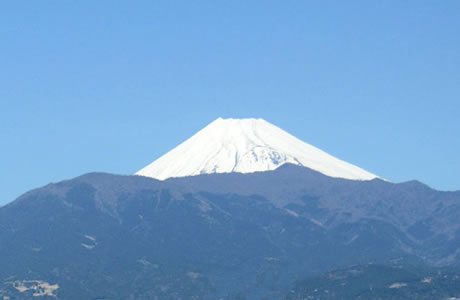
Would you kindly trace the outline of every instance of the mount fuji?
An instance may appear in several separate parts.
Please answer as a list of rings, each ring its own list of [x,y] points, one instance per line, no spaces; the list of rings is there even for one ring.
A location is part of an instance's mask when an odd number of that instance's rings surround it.
[[[0,299],[128,299],[146,300],[155,299],[226,299],[460,299],[460,192],[440,192],[416,181],[391,183],[301,141],[277,127],[261,119],[217,119],[188,140],[139,172],[140,176],[91,173],[29,191],[0,209]]]
[[[218,173],[248,173],[273,170],[284,164],[288,163],[309,168],[328,176],[353,180],[371,180],[377,178],[377,176],[358,167],[336,158],[317,148],[300,140],[281,129],[262,119],[226,119],[218,118],[187,140],[155,161],[138,171],[136,175],[150,177],[162,180],[174,177],[183,177],[203,174]]]

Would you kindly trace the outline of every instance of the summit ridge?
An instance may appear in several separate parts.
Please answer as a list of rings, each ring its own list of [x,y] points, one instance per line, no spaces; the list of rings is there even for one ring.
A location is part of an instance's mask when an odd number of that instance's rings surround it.
[[[351,164],[334,157],[319,149],[298,139],[280,128],[262,119],[226,119],[218,118],[181,144],[155,161],[138,171],[136,175],[151,177],[162,180],[173,177],[182,177],[202,174],[235,172],[248,173],[273,170],[284,164],[289,163],[309,168],[322,173],[327,176],[355,180],[370,180],[376,178],[377,176]]]

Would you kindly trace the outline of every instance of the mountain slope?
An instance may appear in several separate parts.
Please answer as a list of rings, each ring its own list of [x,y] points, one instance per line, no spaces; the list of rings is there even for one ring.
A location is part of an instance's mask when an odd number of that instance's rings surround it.
[[[286,163],[307,167],[320,172],[328,176],[357,180],[369,180],[377,177],[377,176],[351,164],[340,160],[315,147],[303,142],[277,127],[261,119],[223,119],[219,118],[190,138],[160,158],[136,173],[138,175],[156,178],[161,180],[172,177],[182,177],[202,174],[235,172],[244,173],[273,170]]]
[[[281,299],[297,279],[345,266],[381,261],[402,257],[435,265],[459,265],[460,259],[457,250],[460,244],[460,192],[438,192],[416,182],[394,184],[377,179],[369,181],[354,181],[329,177],[307,168],[287,164],[273,171],[244,174],[237,173],[204,175],[160,181],[140,176],[121,176],[105,174],[89,174],[31,191],[0,209],[0,296],[7,296],[11,299],[36,299],[32,294],[38,290],[55,295],[57,299],[249,299]]]
[[[371,264],[355,266],[326,273],[321,275],[297,282],[295,286],[290,291],[286,298],[287,300],[308,299],[320,299],[331,300],[335,299],[350,300],[362,299],[375,300],[388,299],[395,300],[418,299],[432,300],[435,299],[449,299],[454,300],[460,298],[460,270],[448,268],[435,268],[414,266],[405,264],[404,261],[392,261],[385,265],[379,265]]]

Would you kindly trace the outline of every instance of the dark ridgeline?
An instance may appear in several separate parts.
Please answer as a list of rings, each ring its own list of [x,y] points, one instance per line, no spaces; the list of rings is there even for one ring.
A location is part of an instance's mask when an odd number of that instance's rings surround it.
[[[336,292],[341,290],[319,274],[360,264],[362,270],[375,272],[367,263],[380,264],[392,262],[392,267],[382,267],[381,275],[391,277],[396,260],[400,269],[404,269],[406,264],[416,264],[425,266],[419,277],[439,266],[457,267],[460,261],[460,192],[439,192],[415,181],[395,184],[377,179],[369,181],[353,181],[328,177],[306,168],[285,164],[277,170],[250,174],[214,174],[157,181],[151,178],[93,173],[31,191],[0,209],[0,298],[7,296],[11,299],[35,299],[40,296],[61,299],[261,299],[304,299],[315,288],[324,291],[326,286],[337,294],[326,299],[341,299]],[[404,289],[389,288],[385,278],[375,283],[383,294]],[[367,280],[365,271],[363,277],[350,277],[350,283]],[[351,297],[363,292],[350,289]]]

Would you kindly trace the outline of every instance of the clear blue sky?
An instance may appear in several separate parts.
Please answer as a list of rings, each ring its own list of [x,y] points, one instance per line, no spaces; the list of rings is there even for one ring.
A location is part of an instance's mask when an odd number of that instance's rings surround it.
[[[303,140],[347,161],[395,182],[417,179],[437,189],[460,190],[460,1],[133,1],[68,1],[6,1],[0,4],[0,102],[1,180],[0,203],[9,202],[30,189],[92,171],[131,174],[169,150],[218,117],[261,117]]]

